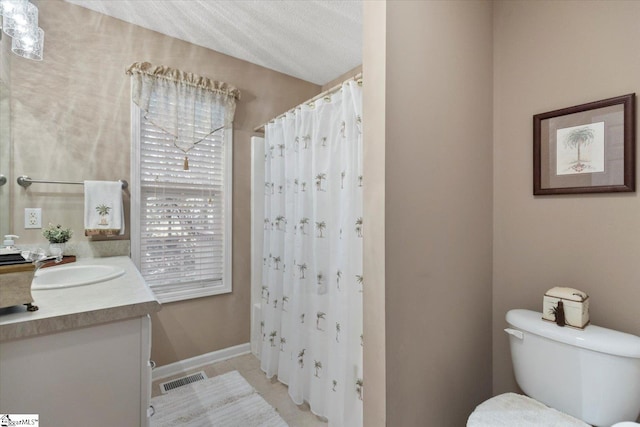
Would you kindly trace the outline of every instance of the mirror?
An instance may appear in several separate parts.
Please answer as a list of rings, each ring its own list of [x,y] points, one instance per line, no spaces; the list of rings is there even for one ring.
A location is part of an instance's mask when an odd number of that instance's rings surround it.
[[[10,227],[10,198],[11,184],[9,180],[10,176],[10,152],[11,148],[10,139],[10,107],[9,84],[10,79],[9,66],[10,45],[6,42],[10,39],[0,32],[0,185],[0,204],[0,240],[7,234],[11,234]]]

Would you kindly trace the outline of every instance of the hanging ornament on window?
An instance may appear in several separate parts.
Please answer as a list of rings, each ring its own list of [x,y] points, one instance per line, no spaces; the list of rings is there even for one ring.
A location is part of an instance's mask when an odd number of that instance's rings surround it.
[[[193,148],[199,143],[204,140],[211,135],[218,131],[223,129],[224,125],[215,129],[210,132],[204,137],[194,142],[189,143],[187,142],[181,141],[176,137],[173,144],[179,149],[184,152],[185,155],[183,163],[183,170],[189,170],[188,152]]]

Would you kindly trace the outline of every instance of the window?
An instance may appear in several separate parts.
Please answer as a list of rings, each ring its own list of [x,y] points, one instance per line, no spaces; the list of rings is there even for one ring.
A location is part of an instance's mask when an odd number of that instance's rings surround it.
[[[201,131],[199,137],[205,137],[188,151],[188,171],[183,166],[186,160],[185,153],[175,145],[173,137],[152,123],[158,123],[165,109],[157,105],[158,101],[152,96],[146,112],[132,102],[131,214],[132,242],[132,259],[161,303],[231,292],[231,225],[232,183],[232,131],[230,127],[208,134]],[[200,119],[197,99],[195,113],[190,115],[194,122]],[[197,123],[178,123],[179,127],[199,127]],[[224,118],[225,110],[221,107],[219,114]]]

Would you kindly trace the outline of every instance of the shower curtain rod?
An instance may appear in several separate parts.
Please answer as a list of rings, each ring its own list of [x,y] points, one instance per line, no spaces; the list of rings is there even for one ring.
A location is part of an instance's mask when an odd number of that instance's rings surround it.
[[[342,82],[319,94],[308,100],[303,102],[297,106],[279,115],[265,123],[254,128],[254,132],[258,132],[265,133],[265,126],[269,123],[273,122],[278,119],[284,116],[288,113],[293,111],[301,105],[305,104],[309,104],[319,99],[334,93],[340,89],[345,82],[352,80],[355,80],[360,86],[362,83],[362,71],[354,76]]]

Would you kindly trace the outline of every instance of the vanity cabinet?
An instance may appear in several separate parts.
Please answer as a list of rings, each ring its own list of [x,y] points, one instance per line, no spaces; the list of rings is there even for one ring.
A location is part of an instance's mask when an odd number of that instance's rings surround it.
[[[151,343],[151,323],[148,314],[138,317],[98,324],[91,326],[0,342],[0,413],[27,414],[39,414],[40,425],[54,427],[77,426],[109,426],[132,427],[148,425],[147,411],[151,392],[151,365],[149,360]]]
[[[85,426],[96,427],[109,426],[128,427],[147,426],[151,386],[151,365],[150,361],[151,333],[150,314],[158,311],[162,308],[128,256],[77,259],[75,266],[109,266],[123,270],[123,274],[100,282],[32,291],[33,298],[39,307],[38,311],[30,312],[20,305],[0,309],[0,414],[38,414],[41,425],[51,427]]]

